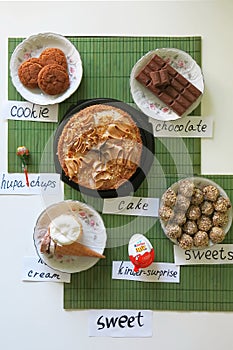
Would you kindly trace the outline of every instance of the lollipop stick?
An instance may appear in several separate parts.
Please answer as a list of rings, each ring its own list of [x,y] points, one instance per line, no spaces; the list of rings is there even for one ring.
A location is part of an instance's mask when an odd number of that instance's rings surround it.
[[[24,172],[26,180],[26,184],[28,188],[29,186],[29,181],[27,167],[24,167]]]
[[[29,188],[30,185],[29,184],[28,172],[27,167],[27,163],[29,156],[29,151],[25,146],[21,146],[17,148],[17,152],[16,153],[20,158],[22,163],[22,167],[25,175],[26,180],[26,184]]]

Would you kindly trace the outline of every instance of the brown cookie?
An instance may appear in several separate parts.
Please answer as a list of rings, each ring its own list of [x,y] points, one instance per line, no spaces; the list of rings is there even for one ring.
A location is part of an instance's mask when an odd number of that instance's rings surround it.
[[[40,54],[39,58],[41,61],[43,66],[50,64],[58,64],[62,66],[66,69],[67,69],[67,62],[66,57],[63,51],[57,48],[47,48]]]
[[[43,67],[41,64],[40,60],[37,58],[31,58],[26,61],[25,61],[19,66],[18,73],[19,78],[21,82],[25,87],[30,88],[34,88],[38,87],[38,75],[40,71]]]
[[[41,69],[38,76],[38,85],[41,90],[47,94],[52,95],[56,95],[66,91],[68,88],[70,84],[69,80],[69,76],[66,69],[62,66],[57,64],[48,64]]]

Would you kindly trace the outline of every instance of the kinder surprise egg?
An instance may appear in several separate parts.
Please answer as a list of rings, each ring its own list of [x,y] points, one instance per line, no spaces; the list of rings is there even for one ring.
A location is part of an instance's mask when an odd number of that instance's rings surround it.
[[[128,251],[130,260],[133,263],[134,267],[134,271],[137,272],[140,268],[144,268],[149,266],[154,260],[154,249],[151,244],[150,242],[144,235],[140,234],[134,234],[130,239],[128,247]]]

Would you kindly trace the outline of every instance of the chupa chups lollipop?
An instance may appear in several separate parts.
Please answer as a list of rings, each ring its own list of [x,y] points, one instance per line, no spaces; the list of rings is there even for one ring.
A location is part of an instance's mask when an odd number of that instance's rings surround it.
[[[29,156],[29,149],[24,146],[19,146],[16,153],[19,158],[20,158],[22,162],[22,166],[26,179],[26,184],[29,188],[29,186],[28,172],[27,168]]]
[[[154,249],[151,244],[150,242],[144,235],[140,234],[134,234],[130,239],[128,247],[128,251],[130,260],[133,263],[135,272],[138,272],[140,268],[144,268],[149,266],[154,260],[155,255],[154,253]]]

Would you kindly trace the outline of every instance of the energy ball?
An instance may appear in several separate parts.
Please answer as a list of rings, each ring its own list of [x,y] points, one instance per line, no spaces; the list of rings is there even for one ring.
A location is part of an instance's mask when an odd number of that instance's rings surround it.
[[[213,228],[212,226],[211,232],[210,230],[209,236],[212,242],[215,243],[219,243],[223,241],[225,237],[225,234],[222,228],[220,227],[218,227],[214,226]]]
[[[223,212],[227,212],[227,211],[231,206],[231,204],[229,200],[228,199],[221,196],[220,196],[214,204],[214,207],[216,211]]]
[[[183,249],[188,250],[186,249],[191,249],[193,246],[193,238],[189,235],[185,233],[183,234],[182,235],[178,241],[178,245]]]
[[[188,209],[186,214],[187,218],[191,220],[195,220],[199,219],[201,215],[201,211],[199,207],[200,206],[195,205],[191,205]]]
[[[175,224],[168,224],[166,227],[166,233],[168,237],[172,239],[176,239],[180,237],[182,233],[181,227],[179,225]]]
[[[184,224],[185,224],[185,223],[187,219],[186,220],[186,216],[185,212],[176,212],[175,211],[174,216],[172,220],[173,222],[181,226]]]
[[[170,187],[169,190],[168,188],[164,194],[163,193],[162,200],[164,205],[169,207],[173,207],[175,205],[176,201],[176,196],[177,198],[175,191],[173,191]]]
[[[195,187],[193,182],[189,180],[180,180],[178,185],[179,185],[178,189],[178,193],[184,196],[190,198],[193,194],[194,190],[194,186]]]
[[[191,198],[191,204],[198,205],[199,205],[203,202],[204,198],[204,196],[202,190],[198,188],[195,188],[193,194]]]
[[[193,240],[193,242],[195,247],[199,247],[202,248],[208,246],[209,242],[209,237],[207,232],[203,231],[199,231],[194,235]]]
[[[226,225],[228,221],[228,217],[227,213],[215,212],[214,213],[212,217],[213,224],[214,226],[218,226],[221,227]]]
[[[181,211],[186,212],[190,204],[190,200],[186,197],[182,195],[179,194],[177,197],[177,198],[176,202],[175,207],[177,211]]]
[[[204,199],[205,198],[207,200],[214,202],[216,201],[219,195],[220,194],[218,189],[214,186],[212,185],[208,185],[203,188]]]
[[[190,235],[194,235],[198,230],[198,228],[196,222],[191,220],[188,220],[183,226],[183,231],[188,234]]]
[[[212,215],[212,214],[214,211],[214,207],[213,202],[207,201],[205,200],[201,205],[200,207],[201,211],[202,214],[208,216]]]
[[[210,217],[203,215],[197,220],[198,229],[202,231],[206,231],[206,232],[210,230],[212,226],[212,221]]]
[[[169,207],[167,206],[163,206],[161,207],[160,207],[159,211],[159,215],[162,220],[167,221],[171,219],[174,215],[174,211]]]

